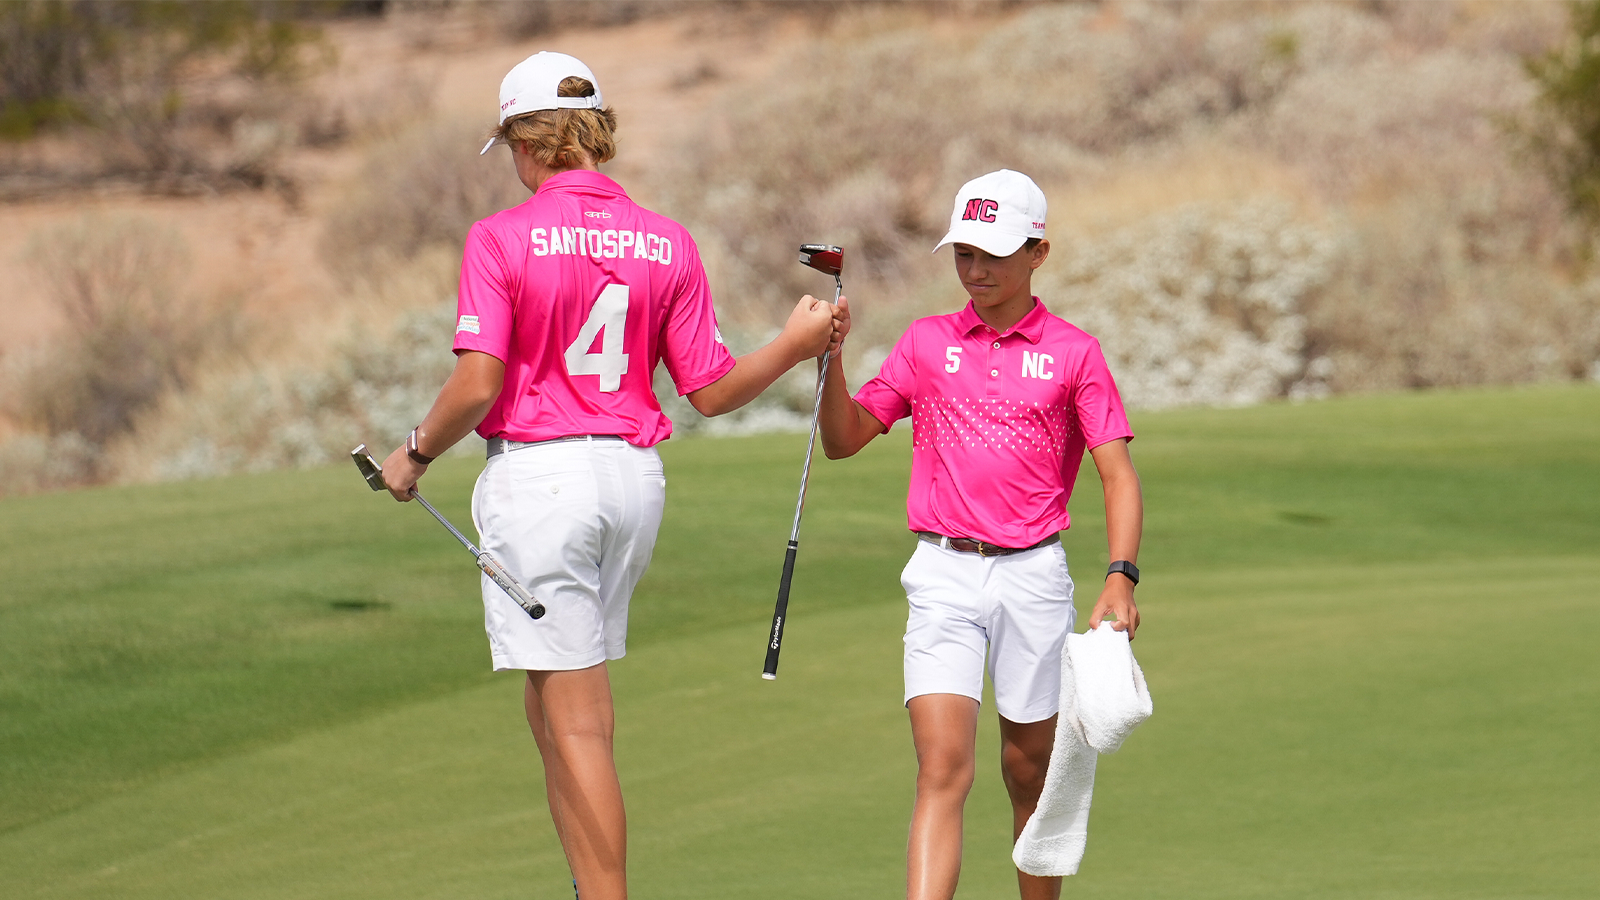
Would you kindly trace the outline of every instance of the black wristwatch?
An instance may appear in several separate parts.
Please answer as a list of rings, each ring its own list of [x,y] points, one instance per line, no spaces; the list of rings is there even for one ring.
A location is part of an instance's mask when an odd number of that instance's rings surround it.
[[[1132,562],[1125,560],[1119,560],[1111,563],[1108,568],[1107,579],[1112,574],[1120,573],[1124,575],[1136,585],[1139,583],[1140,577],[1139,569]]]

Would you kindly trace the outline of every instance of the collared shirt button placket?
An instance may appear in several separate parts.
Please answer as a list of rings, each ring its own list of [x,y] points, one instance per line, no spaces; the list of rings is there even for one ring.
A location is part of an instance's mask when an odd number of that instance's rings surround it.
[[[999,397],[1002,393],[1002,386],[999,380],[1003,363],[1003,352],[998,334],[986,328],[986,337],[990,345],[987,362],[989,377],[986,384],[985,395],[989,397]]]

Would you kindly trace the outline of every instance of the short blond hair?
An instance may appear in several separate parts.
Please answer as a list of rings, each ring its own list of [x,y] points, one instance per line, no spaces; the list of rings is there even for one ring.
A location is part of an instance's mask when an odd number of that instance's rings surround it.
[[[614,158],[616,150],[616,115],[610,106],[598,109],[571,109],[539,110],[507,120],[491,133],[492,138],[515,146],[520,143],[541,164],[553,169],[571,168],[584,164],[598,165]],[[568,76],[558,86],[557,97],[582,97],[594,95],[595,89],[591,81],[577,76]]]

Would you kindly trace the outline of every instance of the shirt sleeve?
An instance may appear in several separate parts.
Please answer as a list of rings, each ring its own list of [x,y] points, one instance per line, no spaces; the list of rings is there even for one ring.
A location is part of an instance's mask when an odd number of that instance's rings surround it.
[[[881,367],[879,375],[867,382],[855,395],[855,399],[882,424],[887,432],[895,422],[910,415],[916,384],[916,373],[914,363],[914,324],[898,341]]]
[[[685,254],[670,309],[663,325],[662,358],[680,396],[700,389],[716,381],[733,369],[736,360],[725,345],[717,322],[708,280],[697,249],[685,231],[682,236]]]
[[[1082,357],[1074,391],[1073,406],[1088,449],[1122,438],[1132,439],[1133,435],[1122,401],[1098,340],[1092,340]]]
[[[457,351],[472,350],[490,354],[504,362],[508,359],[513,333],[514,291],[502,246],[490,230],[481,221],[470,228],[464,248],[458,295],[458,314],[453,347]]]

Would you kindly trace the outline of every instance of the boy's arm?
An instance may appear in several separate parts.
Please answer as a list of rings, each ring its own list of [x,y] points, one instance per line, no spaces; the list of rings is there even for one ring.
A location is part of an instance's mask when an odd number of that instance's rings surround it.
[[[502,390],[505,367],[504,361],[488,353],[467,350],[459,352],[455,366],[427,415],[416,428],[419,453],[429,456],[441,455],[468,434],[483,420]],[[426,465],[413,460],[408,453],[408,443],[403,443],[384,460],[382,472],[384,481],[394,498],[403,502],[411,499],[410,492],[426,470]]]
[[[886,431],[883,424],[850,396],[843,367],[842,347],[827,361],[828,368],[819,415],[819,423],[825,455],[831,459],[845,458],[853,455],[874,438]],[[841,343],[850,328],[850,318],[847,298],[840,298],[837,316],[839,323],[836,332]]]
[[[734,367],[716,381],[686,395],[686,399],[703,415],[710,417],[733,411],[747,404],[788,371],[808,357],[819,356],[828,349],[836,347],[841,340],[833,305],[807,295],[797,303],[781,333],[766,345],[737,359]]]
[[[1143,505],[1140,481],[1131,459],[1126,438],[1095,446],[1090,452],[1103,485],[1106,513],[1108,542],[1111,561],[1124,560],[1136,564],[1142,532]],[[1109,575],[1088,623],[1092,631],[1108,614],[1116,617],[1115,630],[1125,630],[1132,641],[1139,622],[1139,614],[1133,595],[1134,583],[1125,575],[1117,573]]]

